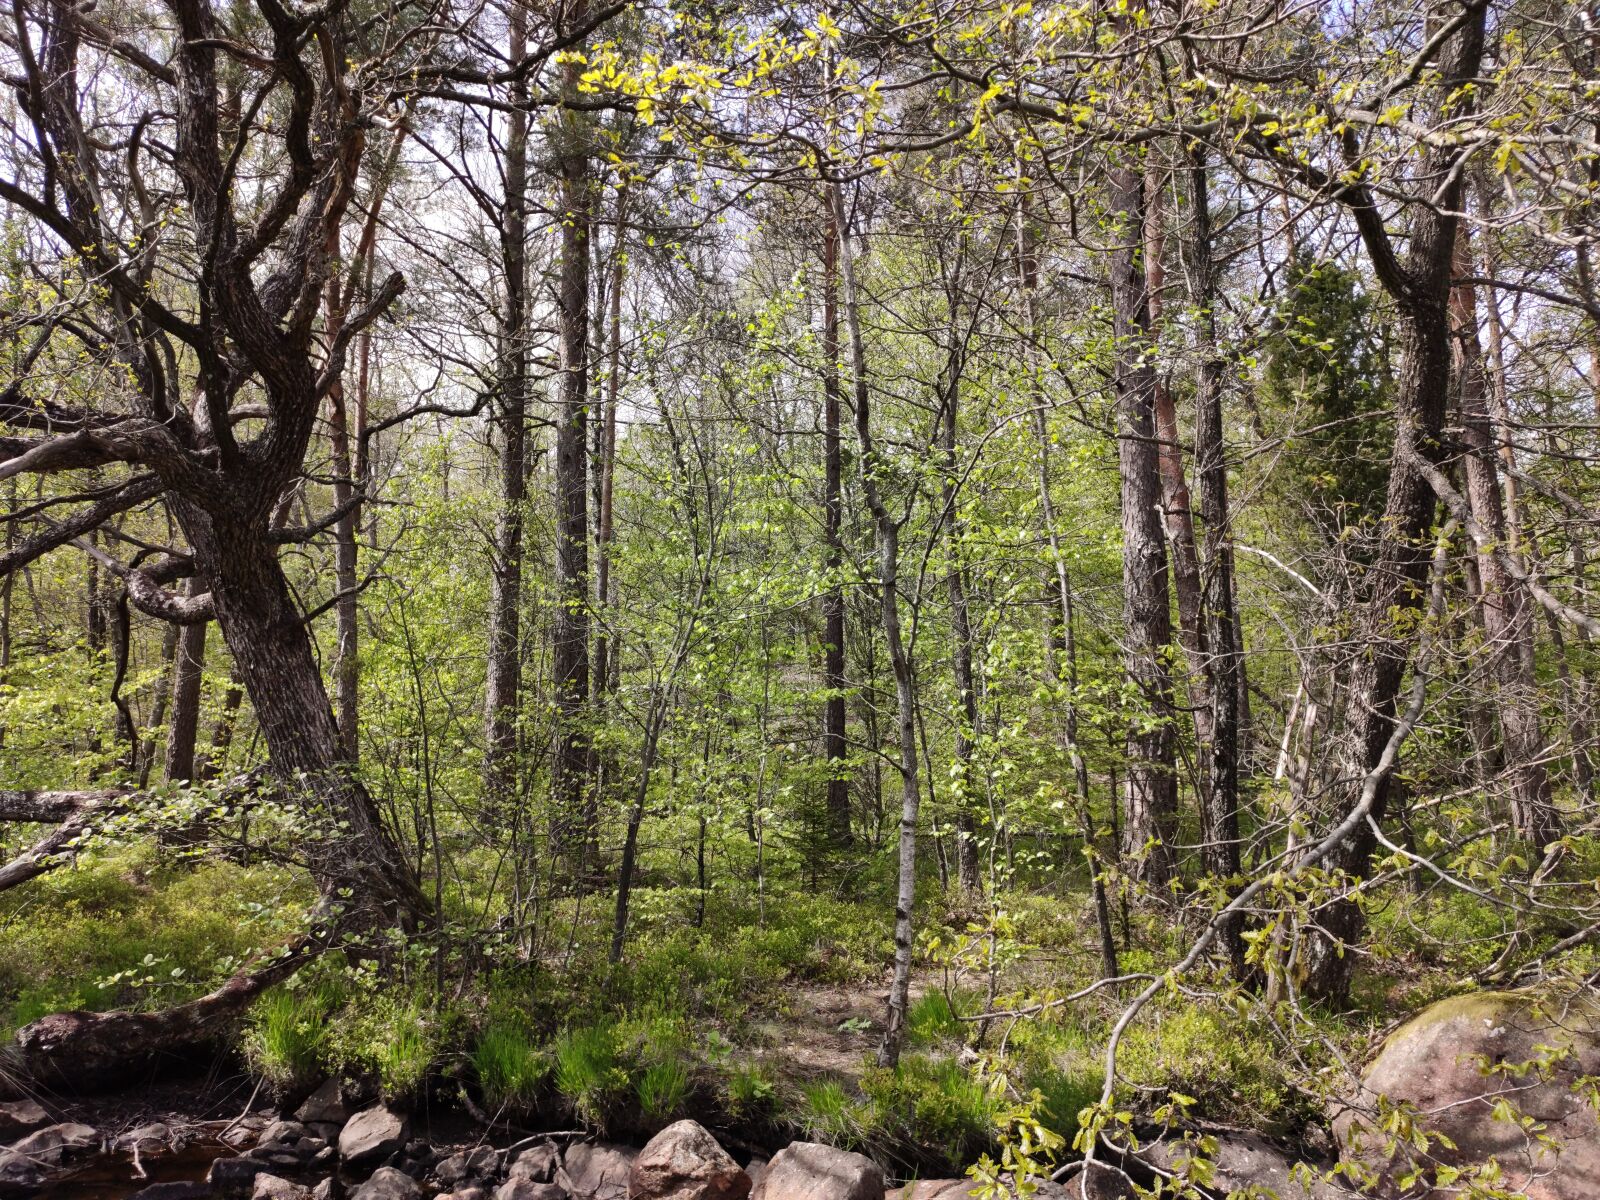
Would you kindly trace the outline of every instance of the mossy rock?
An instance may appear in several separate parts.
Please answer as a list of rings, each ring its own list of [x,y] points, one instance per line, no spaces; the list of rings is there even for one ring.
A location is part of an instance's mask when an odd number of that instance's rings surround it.
[[[1600,1100],[1592,1078],[1600,1075],[1600,1000],[1591,994],[1563,997],[1482,991],[1434,1003],[1389,1036],[1365,1072],[1357,1093],[1336,1116],[1335,1129],[1350,1161],[1375,1174],[1379,1196],[1429,1197],[1461,1194],[1465,1172],[1481,1171],[1487,1185],[1499,1171],[1498,1187],[1525,1192],[1530,1200],[1587,1200],[1600,1194]],[[1418,1169],[1423,1172],[1406,1192],[1399,1185]]]

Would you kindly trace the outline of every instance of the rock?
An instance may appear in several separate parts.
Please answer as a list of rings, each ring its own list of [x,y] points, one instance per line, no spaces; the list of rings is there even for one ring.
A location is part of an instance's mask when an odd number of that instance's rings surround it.
[[[272,1165],[256,1158],[219,1158],[213,1161],[205,1179],[215,1194],[222,1196],[246,1196],[252,1193],[256,1175],[272,1173]]]
[[[633,1162],[628,1189],[629,1200],[742,1200],[749,1195],[752,1185],[750,1177],[704,1127],[692,1120],[681,1120],[667,1127],[649,1141]]]
[[[478,1186],[467,1186],[450,1193],[449,1200],[488,1200],[488,1194],[484,1187]]]
[[[310,1200],[310,1189],[275,1175],[261,1173],[256,1176],[252,1186],[251,1200]]]
[[[338,1079],[329,1079],[316,1089],[295,1111],[294,1118],[304,1124],[325,1123],[342,1126],[350,1115],[341,1095]]]
[[[338,1143],[339,1156],[348,1164],[357,1165],[380,1160],[401,1149],[407,1142],[409,1135],[409,1121],[405,1116],[380,1105],[357,1114],[348,1121],[340,1132]]]
[[[212,1194],[211,1186],[201,1181],[170,1181],[152,1184],[133,1194],[128,1200],[207,1200]]]
[[[626,1200],[633,1161],[638,1152],[632,1148],[604,1143],[580,1143],[568,1147],[554,1181],[576,1200]]]
[[[370,1178],[352,1193],[352,1200],[421,1200],[423,1193],[419,1184],[406,1173],[391,1167],[379,1167]]]
[[[0,1103],[0,1138],[10,1137],[27,1133],[49,1124],[50,1118],[45,1109],[34,1100],[24,1100]]]
[[[264,1129],[258,1141],[258,1145],[292,1145],[308,1134],[307,1127],[298,1121],[281,1119],[273,1122]]]
[[[1210,1171],[1203,1176],[1196,1174],[1190,1182],[1209,1185],[1224,1192],[1242,1191],[1253,1184],[1272,1191],[1282,1200],[1333,1200],[1349,1194],[1343,1189],[1313,1177],[1307,1187],[1296,1171],[1296,1160],[1265,1137],[1252,1133],[1229,1131],[1210,1135],[1215,1143],[1215,1150],[1207,1154],[1193,1139],[1147,1144],[1137,1153],[1140,1159],[1182,1179],[1190,1179],[1191,1164],[1201,1160],[1210,1164]],[[1313,1175],[1320,1174],[1322,1169],[1312,1166]]]
[[[1579,1079],[1600,1074],[1600,1003],[1591,998],[1563,1005],[1538,1003],[1530,996],[1514,993],[1478,993],[1436,1003],[1391,1035],[1368,1068],[1355,1098],[1335,1117],[1334,1128],[1344,1154],[1379,1174],[1379,1196],[1399,1195],[1399,1179],[1415,1167],[1443,1166],[1467,1169],[1495,1160],[1504,1175],[1492,1185],[1537,1200],[1588,1200],[1600,1193],[1600,1114],[1584,1100]],[[1391,1105],[1402,1102],[1419,1110],[1418,1131],[1438,1133],[1455,1144],[1452,1150],[1436,1139],[1423,1156],[1403,1136],[1391,1158],[1386,1136],[1374,1118],[1381,1096]],[[1409,1200],[1442,1200],[1462,1194],[1465,1178],[1446,1188],[1423,1182],[1406,1194]],[[1499,1103],[1538,1122],[1538,1134],[1555,1142],[1549,1150],[1515,1121],[1494,1118]],[[1536,1060],[1545,1063],[1519,1074],[1522,1065]]]
[[[970,1200],[972,1189],[976,1186],[971,1179],[931,1179],[914,1181],[901,1188],[891,1189],[885,1194],[885,1200]]]
[[[60,1123],[37,1130],[11,1144],[8,1149],[11,1153],[48,1166],[56,1166],[73,1157],[80,1157],[99,1148],[100,1140],[98,1132],[91,1126],[75,1123]]]
[[[309,1136],[315,1136],[329,1144],[336,1144],[342,1127],[342,1123],[317,1121],[304,1123]]]
[[[136,1151],[142,1154],[156,1152],[173,1146],[176,1140],[170,1126],[162,1122],[154,1122],[134,1128],[118,1136],[113,1143],[116,1149],[131,1153]]]
[[[39,1189],[44,1179],[44,1169],[41,1165],[24,1155],[16,1154],[8,1150],[0,1150],[0,1195],[13,1194],[28,1195]]]
[[[333,1177],[323,1179],[312,1188],[312,1200],[337,1200],[342,1194],[342,1190],[337,1179]]]
[[[1047,1180],[1041,1181],[1033,1194],[1034,1200],[1133,1200],[1138,1194],[1126,1176],[1118,1169],[1097,1161],[1091,1165],[1086,1181],[1082,1175],[1082,1169],[1065,1184]],[[1294,1200],[1287,1195],[1278,1200]],[[1242,1193],[1251,1196],[1257,1193]]]
[[[481,1146],[468,1150],[461,1151],[444,1159],[434,1170],[434,1177],[439,1184],[449,1189],[454,1189],[468,1181],[486,1179],[494,1174],[498,1165],[498,1155],[492,1146]]]
[[[540,1182],[552,1181],[561,1163],[560,1149],[551,1141],[537,1143],[522,1150],[511,1160],[507,1178],[517,1178]]]
[[[568,1200],[568,1194],[559,1184],[534,1182],[526,1179],[509,1179],[496,1190],[493,1200]]]
[[[769,1164],[769,1160],[766,1156],[754,1155],[746,1164],[744,1169],[752,1181],[752,1191]]]
[[[771,1158],[752,1194],[752,1200],[883,1200],[885,1185],[882,1170],[865,1156],[814,1143],[795,1142]]]

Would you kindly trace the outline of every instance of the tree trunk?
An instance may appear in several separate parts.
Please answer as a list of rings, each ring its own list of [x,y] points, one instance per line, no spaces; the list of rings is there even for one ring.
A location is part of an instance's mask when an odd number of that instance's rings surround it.
[[[837,294],[839,230],[830,206],[825,230],[823,296],[824,498],[825,568],[829,583],[822,597],[824,625],[824,676],[823,749],[827,772],[826,801],[830,842],[837,848],[848,847],[851,837],[849,782],[847,771],[845,607],[841,575],[843,569],[841,400],[839,374],[840,351]]]
[[[1495,683],[1491,707],[1497,715],[1505,769],[1509,777],[1512,823],[1519,835],[1540,849],[1561,834],[1543,761],[1544,741],[1539,719],[1532,605],[1522,584],[1510,576],[1498,554],[1479,549],[1477,557],[1481,615]],[[1487,406],[1485,365],[1479,337],[1476,287],[1463,283],[1452,289],[1451,310],[1456,339],[1457,363],[1456,380],[1466,451],[1463,462],[1468,501],[1477,524],[1501,547],[1508,543],[1508,528],[1499,479],[1496,441]],[[1469,234],[1465,228],[1458,231],[1454,255],[1454,272],[1462,277],[1473,273]]]
[[[956,731],[956,774],[954,790],[958,885],[967,898],[982,895],[980,864],[971,796],[974,749],[979,730],[979,713],[973,675],[972,636],[956,496],[959,379],[950,378],[943,408],[943,444],[945,473],[943,502],[949,529],[950,562],[948,588],[951,606],[954,673],[961,719]]]
[[[1176,595],[1179,620],[1178,636],[1188,667],[1188,689],[1201,765],[1200,791],[1203,811],[1209,811],[1210,785],[1205,775],[1213,717],[1201,571],[1194,527],[1191,497],[1186,477],[1175,401],[1165,378],[1154,373],[1154,417],[1161,481],[1161,508],[1166,537],[1171,550],[1172,584]],[[1163,317],[1165,284],[1165,207],[1159,179],[1147,174],[1144,261],[1147,300],[1152,340],[1159,335]]]
[[[588,117],[565,107],[557,114],[558,203],[561,225],[557,296],[560,360],[555,469],[557,595],[553,641],[553,665],[556,706],[556,743],[552,766],[552,787],[557,851],[568,854],[576,866],[590,837],[583,825],[588,758],[584,723],[589,684],[588,607],[587,414],[589,398],[589,276],[591,209]],[[562,65],[563,93],[576,97],[583,68],[574,61]],[[583,22],[587,5],[578,0],[568,17],[573,22]]]
[[[1163,528],[1160,453],[1155,424],[1157,380],[1150,358],[1150,321],[1146,280],[1137,256],[1143,229],[1144,196],[1140,173],[1118,166],[1110,171],[1111,207],[1117,222],[1110,266],[1115,345],[1115,390],[1122,515],[1125,669],[1142,698],[1145,711],[1134,715],[1129,725],[1124,803],[1123,860],[1128,873],[1151,887],[1161,887],[1173,876],[1177,816],[1173,690],[1165,656],[1172,640],[1166,547]]]
[[[172,678],[172,695],[164,767],[167,782],[192,782],[196,776],[196,746],[208,623],[203,621],[182,626],[178,634]],[[188,593],[196,595],[192,581]]]
[[[918,768],[913,670],[902,633],[898,594],[899,526],[890,513],[878,488],[881,463],[871,426],[871,408],[854,265],[840,187],[835,183],[827,185],[834,223],[838,230],[839,262],[845,326],[848,337],[860,477],[865,498],[875,522],[878,564],[878,596],[881,620],[896,687],[902,804],[898,838],[898,874],[894,937],[894,971],[889,997],[886,1030],[876,1058],[880,1066],[892,1067],[898,1064],[908,1012],[915,894],[916,840],[921,798]]]
[[[1209,739],[1201,751],[1209,756],[1204,773],[1209,792],[1204,833],[1206,869],[1214,876],[1230,879],[1240,875],[1240,701],[1246,687],[1234,583],[1234,566],[1228,492],[1228,469],[1223,418],[1224,363],[1217,344],[1214,311],[1216,292],[1207,172],[1203,160],[1196,156],[1191,169],[1192,236],[1188,254],[1190,298],[1196,310],[1200,360],[1196,376],[1195,419],[1195,454],[1205,548],[1202,604],[1207,652],[1204,661],[1212,719]],[[1236,979],[1243,981],[1247,973],[1240,920],[1231,920],[1220,932]]]
[[[523,527],[526,496],[525,441],[528,376],[526,219],[528,195],[527,114],[518,108],[508,115],[505,154],[505,198],[501,222],[501,264],[505,280],[504,308],[501,317],[497,423],[500,435],[500,499],[493,544],[488,658],[486,671],[484,793],[498,821],[510,826],[516,779],[517,721],[521,677],[521,644],[520,623],[523,564]],[[525,54],[527,11],[519,1],[510,6],[509,57],[515,63]]]

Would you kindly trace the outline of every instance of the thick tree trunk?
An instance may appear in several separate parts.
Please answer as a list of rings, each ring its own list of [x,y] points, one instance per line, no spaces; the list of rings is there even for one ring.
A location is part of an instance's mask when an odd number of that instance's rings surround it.
[[[825,230],[823,276],[824,510],[825,566],[829,582],[822,598],[824,629],[824,685],[827,691],[823,715],[823,752],[827,770],[826,797],[829,839],[836,848],[847,847],[851,839],[845,696],[846,633],[844,593],[840,576],[843,569],[841,395],[839,377],[840,348],[837,295],[839,232],[830,207]]]
[[[505,193],[501,233],[501,263],[505,281],[504,308],[501,318],[497,418],[500,437],[500,498],[493,544],[488,658],[486,671],[484,785],[486,798],[500,823],[509,826],[516,789],[517,720],[521,679],[521,603],[525,498],[525,444],[528,368],[526,219],[528,198],[527,114],[519,109],[506,116]],[[527,14],[523,3],[513,3],[510,8],[509,57],[515,63],[525,54]]]
[[[553,654],[556,725],[552,778],[557,848],[578,864],[590,836],[584,825],[588,757],[585,724],[589,686],[587,412],[589,400],[589,280],[591,209],[588,119],[579,111],[564,109],[557,115],[558,201],[561,225],[557,297],[560,361],[555,474],[557,586]],[[576,96],[583,67],[574,62],[561,67],[564,92]],[[569,15],[574,23],[583,21],[587,6],[580,0]]]
[[[353,927],[413,924],[429,909],[411,863],[399,849],[367,790],[344,765],[338,727],[315,659],[309,633],[265,529],[253,519],[225,523],[183,499],[176,505],[200,574],[212,596],[218,625],[251,703],[275,773],[312,814],[328,821],[331,826],[309,842],[309,867],[326,899],[348,890],[347,909],[338,919]]]
[[[1338,781],[1328,795],[1341,806],[1327,817],[1334,826],[1355,807],[1352,788],[1371,788],[1369,819],[1358,823],[1326,862],[1355,882],[1367,876],[1376,842],[1373,825],[1385,819],[1393,769],[1381,769],[1398,718],[1397,701],[1410,654],[1410,626],[1423,602],[1430,558],[1428,534],[1435,510],[1435,496],[1423,469],[1441,462],[1440,434],[1450,395],[1453,363],[1449,306],[1453,257],[1462,189],[1458,146],[1444,144],[1432,148],[1419,169],[1424,180],[1445,179],[1430,205],[1415,210],[1404,263],[1397,258],[1377,212],[1361,192],[1353,210],[1381,280],[1394,298],[1400,330],[1401,364],[1396,390],[1396,430],[1385,506],[1372,565],[1364,574],[1359,639],[1363,651],[1343,668],[1347,676],[1344,733],[1334,756]],[[1353,956],[1344,951],[1359,938],[1365,922],[1354,900],[1342,895],[1331,899],[1319,916],[1319,930],[1308,937],[1302,951],[1305,993],[1336,1006],[1348,999]],[[1462,81],[1477,76],[1482,57],[1486,10],[1481,4],[1466,10],[1465,20],[1442,49],[1438,96],[1450,96]],[[1458,107],[1471,101],[1452,97]]]
[[[1155,421],[1157,379],[1150,358],[1150,322],[1146,280],[1138,256],[1143,230],[1144,197],[1141,174],[1123,166],[1110,171],[1110,201],[1117,225],[1110,266],[1115,352],[1114,382],[1122,508],[1125,670],[1140,694],[1145,710],[1130,721],[1126,744],[1128,761],[1124,800],[1123,859],[1128,872],[1151,887],[1162,887],[1173,875],[1177,812],[1173,691],[1166,656],[1172,639],[1159,446]]]

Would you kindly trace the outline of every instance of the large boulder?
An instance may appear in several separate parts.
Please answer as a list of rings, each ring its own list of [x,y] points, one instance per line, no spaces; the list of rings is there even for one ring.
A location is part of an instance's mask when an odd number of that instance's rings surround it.
[[[862,1155],[815,1143],[795,1142],[781,1151],[770,1160],[752,1194],[751,1200],[884,1200],[885,1177],[877,1164]]]
[[[1376,1195],[1400,1196],[1400,1179],[1418,1168],[1427,1175],[1406,1193],[1407,1200],[1444,1200],[1462,1193],[1452,1174],[1494,1163],[1504,1175],[1494,1186],[1525,1193],[1529,1200],[1587,1200],[1600,1195],[1600,1115],[1585,1093],[1583,1078],[1600,1075],[1600,1002],[1590,997],[1561,1004],[1516,993],[1478,993],[1436,1003],[1391,1035],[1368,1068],[1356,1095],[1336,1114],[1334,1127],[1346,1158],[1376,1175]]]
[[[343,1124],[349,1115],[347,1107],[342,1099],[339,1080],[329,1079],[316,1089],[295,1111],[294,1118],[304,1124],[324,1123],[336,1125]]]
[[[267,1173],[259,1173],[254,1179],[251,1194],[251,1200],[311,1200],[311,1189],[295,1183],[287,1179]]]
[[[554,1181],[576,1200],[626,1200],[633,1162],[638,1152],[630,1147],[601,1143],[580,1143],[568,1147]]]
[[[681,1120],[667,1127],[648,1142],[633,1163],[628,1192],[630,1200],[745,1200],[753,1187],[750,1177],[704,1127],[692,1120]]]
[[[513,1154],[508,1153],[509,1163],[508,1178],[543,1183],[552,1181],[561,1165],[561,1152],[553,1142],[541,1141],[528,1146]]]
[[[409,1137],[410,1129],[407,1117],[380,1104],[358,1113],[347,1122],[339,1134],[338,1153],[345,1163],[352,1166],[381,1161],[405,1146]]]

